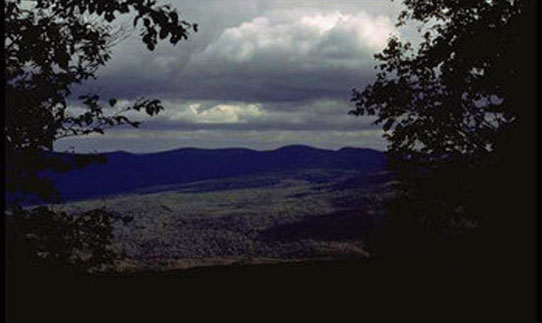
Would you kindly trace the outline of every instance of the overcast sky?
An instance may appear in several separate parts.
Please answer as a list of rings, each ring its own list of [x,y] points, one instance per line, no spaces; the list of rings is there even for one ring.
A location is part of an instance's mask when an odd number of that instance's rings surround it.
[[[127,128],[111,130],[106,134],[58,141],[54,147],[60,151],[73,148],[78,152],[123,150],[133,152],[150,152],[186,147],[218,148],[223,147],[244,147],[262,150],[293,144],[303,144],[323,148],[336,149],[347,146],[366,147],[384,150],[386,145],[379,128],[371,125],[372,119],[349,116],[351,89],[363,87],[374,79],[375,72],[373,55],[383,49],[389,36],[394,34],[404,39],[409,32],[395,27],[396,18],[401,8],[397,1],[373,0],[324,1],[320,0],[213,0],[196,1],[164,0],[179,9],[185,20],[199,23],[199,32],[174,46],[165,40],[152,52],[147,51],[134,29],[132,36],[115,47],[111,61],[98,74],[97,80],[85,85],[87,90],[96,91],[102,98],[117,97],[121,103],[128,103],[142,96],[161,99],[166,109],[158,117],[148,118],[138,115],[133,118],[144,121],[139,129]]]

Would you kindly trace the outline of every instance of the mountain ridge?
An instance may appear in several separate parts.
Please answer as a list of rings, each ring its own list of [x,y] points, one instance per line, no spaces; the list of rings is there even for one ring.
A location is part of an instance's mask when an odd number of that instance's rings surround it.
[[[48,174],[65,201],[76,200],[126,193],[148,187],[173,184],[180,184],[206,180],[288,170],[325,169],[355,170],[361,173],[373,173],[387,169],[387,158],[385,153],[373,149],[345,147],[338,150],[329,150],[300,145],[290,145],[271,150],[258,151],[246,148],[229,148],[207,149],[187,147],[155,153],[137,154],[120,151],[97,154],[74,154],[81,156],[97,155],[105,157],[105,163],[93,163],[83,168],[70,171],[66,173],[52,173]],[[74,155],[65,153],[68,158]]]
[[[240,151],[267,152],[295,149],[307,149],[317,151],[322,151],[335,152],[351,150],[363,150],[384,153],[386,152],[376,149],[364,147],[357,147],[347,146],[336,149],[330,149],[314,147],[309,145],[293,144],[270,149],[256,149],[244,147],[234,147],[214,148],[192,147],[194,146],[181,147],[167,150],[151,152],[131,152],[123,150],[117,150],[104,152],[88,153],[78,153],[55,151],[51,154],[62,155],[148,155],[169,153],[181,151],[227,151],[231,150]]]

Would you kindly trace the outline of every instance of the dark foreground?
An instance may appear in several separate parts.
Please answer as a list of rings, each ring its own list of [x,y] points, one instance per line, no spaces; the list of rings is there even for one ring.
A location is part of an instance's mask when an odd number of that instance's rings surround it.
[[[481,260],[454,265],[449,262],[438,264],[432,261],[404,263],[379,262],[371,263],[351,260],[331,262],[219,267],[160,273],[144,273],[128,276],[88,276],[67,272],[16,274],[12,280],[11,293],[8,297],[9,322],[202,322],[210,319],[236,322],[240,320],[254,322],[273,320],[280,322],[296,321],[309,322],[316,319],[332,322],[356,321],[377,322],[534,322],[534,285],[531,285],[529,268],[509,271],[512,267],[503,259],[502,266],[494,267]]]

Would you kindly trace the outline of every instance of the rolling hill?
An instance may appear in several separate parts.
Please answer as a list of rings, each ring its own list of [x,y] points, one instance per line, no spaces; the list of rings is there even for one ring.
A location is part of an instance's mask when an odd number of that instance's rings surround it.
[[[65,173],[52,173],[48,174],[66,202],[133,192],[147,188],[179,184],[183,184],[212,179],[227,178],[257,174],[315,169],[338,170],[351,170],[359,172],[360,176],[373,174],[386,170],[387,160],[385,153],[370,149],[356,148],[343,148],[336,151],[320,149],[299,145],[297,146],[286,146],[275,150],[261,151],[240,148],[222,149],[209,149],[185,148],[164,152],[145,154],[135,154],[119,151],[104,154],[106,163],[94,163],[86,167]]]

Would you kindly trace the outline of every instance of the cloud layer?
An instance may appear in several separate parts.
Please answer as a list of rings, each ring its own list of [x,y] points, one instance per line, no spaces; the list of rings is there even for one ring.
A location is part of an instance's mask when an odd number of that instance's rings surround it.
[[[302,143],[329,148],[351,145],[355,142],[362,146],[384,149],[380,131],[370,124],[370,119],[348,117],[350,90],[355,87],[362,87],[373,79],[375,62],[372,55],[383,49],[390,34],[401,35],[394,25],[395,17],[400,8],[396,3],[338,1],[328,5],[316,0],[284,1],[259,0],[250,2],[237,0],[218,1],[210,0],[201,3],[178,1],[172,3],[185,14],[185,18],[199,22],[201,31],[188,41],[173,47],[163,43],[153,52],[147,52],[135,36],[115,48],[110,64],[100,71],[97,81],[85,85],[84,91],[96,91],[105,98],[118,97],[128,102],[142,96],[150,96],[162,99],[167,110],[158,117],[145,121],[143,129],[136,132],[125,129],[111,132],[100,140],[96,138],[61,141],[56,147],[74,146],[85,150],[94,144],[96,150],[122,149],[136,151],[150,151],[165,146],[146,136],[167,140],[170,136],[165,134],[193,132],[199,135],[189,135],[193,143],[184,139],[167,141],[192,146],[249,146],[253,148],[273,146],[282,140],[283,144]],[[352,139],[353,133],[364,133],[364,141]]]
[[[380,51],[385,46],[387,38],[394,32],[394,27],[389,18],[384,16],[374,17],[362,11],[355,15],[343,14],[338,11],[327,13],[302,15],[298,17],[289,16],[259,16],[236,27],[227,28],[216,41],[210,44],[203,53],[202,57],[204,61],[222,64],[226,63],[234,68],[248,64],[254,64],[259,67],[255,70],[268,72],[279,66],[297,71],[337,68],[354,69],[364,66],[372,53]]]

